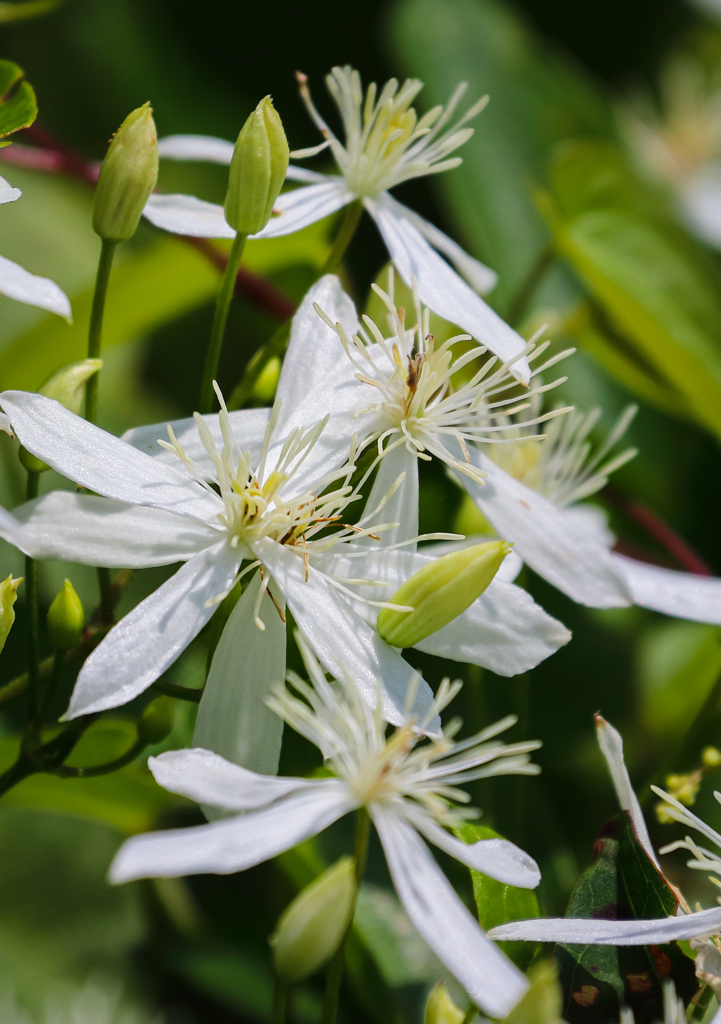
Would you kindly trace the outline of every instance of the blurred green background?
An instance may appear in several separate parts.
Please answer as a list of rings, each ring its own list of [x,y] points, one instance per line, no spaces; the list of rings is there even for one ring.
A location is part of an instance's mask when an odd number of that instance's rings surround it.
[[[491,302],[505,315],[550,236],[535,197],[549,188],[564,225],[588,211],[648,206],[648,222],[679,251],[700,294],[710,294],[703,335],[721,363],[721,314],[718,257],[692,240],[674,222],[669,200],[635,178],[621,150],[614,112],[620,94],[644,82],[651,88],[669,51],[710,28],[681,0],[531,0],[375,0],[343,5],[324,0],[272,5],[149,0],[66,0],[53,14],[0,28],[0,55],[21,64],[36,89],[42,127],[88,161],[101,159],[110,136],[131,109],[150,99],[160,135],[191,131],[233,139],[258,98],[271,92],[293,149],[316,144],[316,134],[295,91],[294,70],[303,69],[323,110],[330,108],[321,80],[334,63],[352,63],[367,81],[412,74],[426,81],[420,108],[445,101],[460,78],[470,82],[469,96],[492,95],[458,170],[399,188],[398,197],[437,223],[500,273]],[[269,1020],[271,989],[266,937],[297,886],[314,876],[320,855],[328,860],[348,849],[349,836],[342,824],[301,856],[239,875],[108,889],[103,874],[122,836],[157,825],[197,823],[199,811],[159,790],[141,762],[105,779],[64,781],[38,775],[0,800],[0,983],[37,1000],[59,981],[81,982],[92,972],[126,981],[133,995],[178,1024]],[[512,735],[542,738],[542,777],[474,785],[485,822],[525,847],[542,864],[542,909],[561,914],[602,822],[615,811],[613,793],[595,744],[592,714],[599,709],[626,737],[630,770],[639,790],[663,769],[692,770],[707,742],[721,744],[721,717],[715,703],[685,748],[684,736],[721,670],[721,631],[635,609],[596,613],[576,606],[529,572],[523,582],[541,604],[575,631],[572,643],[528,676],[503,681],[469,667],[459,709],[471,730],[514,710],[522,719]],[[566,323],[595,288],[566,259],[558,260],[525,310],[523,333],[546,321],[557,344],[580,343],[561,398],[586,409],[601,403],[607,427],[628,401],[642,400],[629,437],[642,453],[613,480],[620,493],[653,508],[721,574],[721,461],[717,420],[693,400],[700,382],[685,371],[681,341],[677,380],[652,363],[656,351],[678,358],[668,338],[629,329],[622,350],[638,359],[646,384],[605,367]],[[207,257],[185,242],[144,226],[122,251],[110,291],[100,404],[102,424],[115,432],[193,411],[219,274]],[[90,226],[92,188],[77,177],[22,168],[3,150],[0,171],[24,196],[0,211],[2,254],[59,283],[73,300],[74,327],[0,296],[0,387],[37,388],[56,366],[81,356],[99,243]],[[376,848],[361,903],[343,1014],[347,1020],[417,1021],[427,987],[443,973],[409,926],[391,892]],[[246,263],[297,303],[325,258],[333,221],[280,241],[248,244]],[[251,355],[279,322],[246,298],[234,302],[221,369],[221,387],[231,390]],[[374,228],[365,218],[345,265],[347,284],[361,306],[386,257]],[[163,161],[158,186],[223,201],[225,168]],[[125,749],[142,699],[92,727],[77,757],[84,764]],[[452,529],[460,494],[435,465],[424,469],[422,530]],[[40,580],[46,606],[68,574],[89,611],[97,602],[94,570],[46,563]],[[14,442],[0,434],[0,501],[9,508],[22,501],[23,480]],[[602,498],[619,536],[667,564],[675,564],[633,521]],[[23,669],[22,587],[18,615],[0,667],[3,682]],[[170,675],[185,686],[202,683],[206,640],[202,636]],[[312,750],[288,736],[281,771],[302,774],[317,766]],[[24,710],[20,700],[2,715],[0,757],[10,762]],[[136,572],[121,607],[129,608],[163,580],[170,570]],[[292,1011],[300,1022],[317,1019],[320,982],[301,988]],[[170,746],[187,744],[192,734],[192,705],[178,703]],[[699,878],[688,878],[678,856],[669,870],[692,898],[710,899]],[[719,827],[713,776],[704,783],[699,812]],[[578,141],[593,145],[591,163],[612,175],[611,199],[595,179]],[[458,672],[453,665],[418,657],[430,682]],[[0,577],[22,573],[19,554],[3,544]],[[457,864],[442,864],[469,899],[471,882]],[[660,843],[677,835],[650,815],[654,837]],[[642,287],[649,264],[642,260],[629,276]],[[42,487],[71,486],[46,473]],[[652,281],[639,301],[653,307]]]

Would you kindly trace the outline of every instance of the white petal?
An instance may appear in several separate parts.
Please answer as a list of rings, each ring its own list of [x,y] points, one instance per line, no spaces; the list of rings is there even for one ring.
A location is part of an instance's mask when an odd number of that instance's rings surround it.
[[[223,206],[198,199],[197,197],[181,194],[154,194],[149,197],[142,214],[156,227],[173,233],[195,237],[218,238],[234,238],[236,233],[226,222]]]
[[[334,178],[337,176],[331,176],[305,168],[300,166],[289,164],[286,174],[286,181],[296,181],[306,183],[313,183],[326,181],[330,177]]]
[[[635,604],[678,618],[717,625],[721,624],[721,579],[700,576],[648,564],[614,553],[612,557],[615,564],[622,572]]]
[[[195,518],[212,521],[223,508],[220,498],[215,499],[182,471],[158,462],[121,440],[70,412],[57,402],[38,394],[7,390],[0,395],[0,401],[21,443],[30,451],[64,476],[92,491],[123,502],[160,507]]]
[[[522,974],[486,936],[461,901],[431,856],[426,846],[411,826],[384,809],[374,807],[372,813],[383,847],[396,891],[410,919],[432,950],[465,989],[473,1002],[492,1017],[503,1018],[523,996],[529,985]]]
[[[494,271],[470,255],[450,237],[410,208],[403,205],[392,197],[388,196],[397,213],[412,223],[430,243],[435,248],[449,258],[456,268],[477,292],[484,295],[497,285],[498,276]]]
[[[310,566],[306,582],[303,559],[267,538],[254,545],[254,554],[263,562],[283,594],[297,624],[325,669],[337,678],[349,677],[356,683],[364,699],[371,707],[375,707],[379,691],[382,699],[384,718],[393,724],[402,724],[405,719],[403,711],[407,688],[415,673],[411,666],[353,611],[350,605],[317,570]],[[424,716],[434,697],[428,684],[421,680],[414,708],[419,717]],[[434,721],[429,726],[429,731],[437,731],[440,722]]]
[[[257,239],[283,236],[297,231],[326,217],[352,202],[355,197],[348,189],[343,178],[335,176],[326,178],[324,181],[284,193],[276,200],[273,216],[264,229],[252,237]]]
[[[470,867],[508,885],[523,888],[536,888],[541,881],[541,874],[537,864],[530,856],[514,844],[504,839],[497,838],[479,841],[473,844],[468,844],[457,839],[440,826],[426,813],[410,808],[409,818],[411,823],[431,842],[446,853]]]
[[[397,212],[394,201],[389,202],[386,193],[376,199],[364,201],[366,208],[376,222],[396,269],[409,287],[416,278],[420,300],[436,313],[468,332],[505,362],[512,359],[524,350],[526,343],[511,327],[504,322],[434,250],[415,225]],[[513,372],[524,384],[530,380],[530,370],[526,359],[522,358],[513,364]]]
[[[622,573],[594,530],[587,529],[577,516],[567,514],[496,466],[491,460],[477,450],[471,450],[471,460],[488,474],[485,485],[479,484],[464,475],[458,479],[501,537],[513,543],[516,553],[535,571],[578,603],[598,608],[623,607],[630,603],[630,595]]]
[[[10,185],[4,178],[0,177],[0,204],[16,201],[18,199],[23,195],[21,190]]]
[[[11,424],[9,418],[6,414],[0,412],[0,429],[6,433],[11,437],[14,437]]]
[[[205,803],[228,811],[239,812],[258,810],[286,797],[292,793],[316,788],[317,782],[304,779],[260,775],[227,760],[211,751],[196,748],[169,751],[148,759],[148,765],[158,783],[169,791],[186,797],[199,803]]]
[[[218,606],[205,604],[226,590],[237,572],[240,556],[223,541],[191,559],[157,590],[138,605],[113,628],[85,662],[78,677],[66,717],[70,719],[127,703],[149,686],[170,666],[200,631]]]
[[[129,505],[106,498],[66,491],[54,491],[15,509],[13,514],[21,529],[19,533],[5,532],[0,520],[0,535],[32,557],[40,559],[55,559],[111,568],[135,568],[164,565],[187,560],[220,540],[222,535],[204,524],[157,508]]]
[[[683,214],[695,234],[714,247],[721,247],[721,161],[708,161],[698,173],[687,177],[680,189],[680,198]]]
[[[177,439],[191,460],[210,478],[216,478],[213,463],[201,441],[196,422],[192,416],[179,420],[133,428],[122,435],[122,440],[157,460],[175,468],[179,468],[179,461],[176,455],[158,444],[158,439],[168,440],[168,425],[172,428]],[[231,432],[241,451],[251,450],[251,466],[256,466],[259,461],[266,429],[270,414],[269,407],[234,411],[229,413]],[[203,418],[219,451],[223,448],[223,441],[218,414],[209,414]]]
[[[380,505],[400,476],[404,477],[402,482],[375,516],[363,524],[365,528],[395,522],[399,525],[391,530],[380,532],[380,541],[367,537],[358,539],[357,544],[379,549],[414,539],[418,536],[419,502],[418,459],[401,443],[381,459],[372,488],[365,505],[364,516],[368,515]],[[396,552],[388,552],[386,557],[392,559]],[[403,551],[412,551],[410,546]]]
[[[653,920],[621,921],[564,918],[528,920],[508,923],[492,929],[489,934],[495,941],[517,940],[602,945],[647,945],[691,938],[697,936],[718,933],[721,929],[721,906],[710,910],[684,915]]]
[[[513,584],[494,579],[485,592],[461,615],[416,645],[419,650],[456,661],[473,663],[488,668],[498,675],[509,677],[530,670],[570,641],[571,634],[562,623],[546,613],[527,592]]]
[[[650,858],[660,872],[661,868],[652,845],[640,805],[632,786],[623,755],[623,741],[619,732],[599,715],[596,715],[596,729],[598,742],[607,764],[621,809],[629,812],[638,838]]]
[[[338,780],[323,779],[266,809],[196,827],[151,833],[131,838],[121,848],[111,866],[109,879],[115,884],[140,878],[157,877],[177,877],[188,874],[205,873],[226,874],[244,870],[279,854],[316,834],[353,809],[355,805],[346,785]]]
[[[260,617],[266,628],[261,632],[254,620],[254,608],[261,580],[257,572],[233,609],[217,646],[198,711],[193,739],[194,745],[213,751],[226,759],[254,772],[270,775],[277,773],[283,732],[283,720],[268,708],[265,703],[273,684],[283,684],[286,672],[286,628],[267,593],[260,606]],[[276,599],[283,605],[282,594],[276,594]]]
[[[176,134],[158,140],[158,157],[175,160],[204,161],[230,165],[234,150],[234,143],[226,140],[206,135]]]
[[[70,301],[62,289],[50,279],[34,275],[16,263],[0,255],[0,293],[18,301],[44,309],[70,320],[72,316]]]

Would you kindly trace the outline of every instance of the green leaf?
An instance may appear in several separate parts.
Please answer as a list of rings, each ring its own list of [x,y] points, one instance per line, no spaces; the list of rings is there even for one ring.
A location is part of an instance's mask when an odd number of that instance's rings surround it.
[[[30,19],[44,15],[53,11],[60,5],[61,0],[28,0],[22,3],[0,2],[0,24],[4,24],[17,21]]]
[[[478,871],[470,869],[479,922],[485,931],[510,921],[540,917],[540,909],[535,891],[507,885]],[[537,944],[507,941],[498,943],[504,952],[523,970],[527,969],[538,948]],[[482,839],[503,838],[490,827],[466,823],[462,828],[455,830],[457,837],[472,845]]]
[[[564,995],[563,1017],[571,1024],[604,1024],[609,1020],[618,1020],[621,1006],[630,1006],[638,1024],[646,1024],[663,1019],[663,982],[673,980],[678,995],[688,1005],[698,988],[693,961],[684,955],[676,943],[644,947],[557,945],[555,954]],[[624,813],[605,824],[594,847],[594,862],[580,879],[572,895],[567,914],[571,918],[630,919],[635,920],[673,916],[678,908],[675,896],[640,844],[628,814]]]
[[[23,128],[29,127],[35,120],[37,116],[37,105],[34,91],[32,87],[24,78],[24,72],[19,66],[10,61],[0,60],[0,139]]]

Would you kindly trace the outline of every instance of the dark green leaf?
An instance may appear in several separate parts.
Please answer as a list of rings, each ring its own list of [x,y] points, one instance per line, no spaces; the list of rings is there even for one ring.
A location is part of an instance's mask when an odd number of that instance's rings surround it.
[[[0,60],[0,139],[23,128],[29,127],[35,120],[37,116],[37,105],[34,91],[32,87],[24,78],[24,72],[19,66],[10,61]]]
[[[663,1019],[663,982],[673,980],[679,997],[688,1004],[698,988],[692,961],[674,943],[644,947],[557,945],[555,953],[564,994],[564,1018],[571,1024],[599,1024],[618,1019],[622,1005],[630,1006],[638,1024],[646,1024]],[[625,813],[605,824],[594,847],[594,862],[581,878],[572,894],[567,916],[577,918],[633,920],[673,916],[678,908],[675,896],[638,841],[629,816]]]

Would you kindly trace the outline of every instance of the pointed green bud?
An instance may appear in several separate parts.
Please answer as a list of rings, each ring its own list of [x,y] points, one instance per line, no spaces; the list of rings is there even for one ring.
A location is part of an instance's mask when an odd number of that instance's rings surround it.
[[[274,108],[270,96],[265,96],[247,120],[238,136],[230,167],[228,188],[225,201],[225,215],[227,223],[239,234],[251,235],[260,231],[269,221],[274,205],[284,181],[289,161],[289,148],[281,120]]]
[[[0,582],[0,653],[4,647],[6,641],[11,628],[15,620],[15,614],[14,607],[17,595],[17,589],[23,578],[13,579],[11,574],[6,579]]]
[[[172,731],[174,719],[174,703],[171,697],[162,696],[149,704],[144,710],[138,725],[138,737],[148,745],[162,742]]]
[[[57,401],[67,409],[77,415],[81,410],[85,392],[85,385],[90,378],[101,369],[103,363],[101,359],[93,358],[87,358],[64,366],[48,378],[38,390],[40,394]]]
[[[461,1024],[465,1016],[463,1011],[459,1008],[451,997],[446,986],[443,982],[438,982],[432,990],[427,1001],[424,1016],[424,1024]]]
[[[156,130],[149,102],[129,114],[111,141],[102,165],[95,193],[93,216],[93,229],[103,240],[120,241],[129,239],[134,235],[146,203],[156,184],[158,171],[158,151]]]
[[[84,629],[85,618],[83,606],[69,579],[66,579],[62,587],[50,606],[47,617],[48,635],[53,646],[57,649],[62,651],[71,649],[79,643]]]
[[[277,976],[289,984],[295,984],[312,975],[327,963],[339,948],[349,924],[356,897],[355,862],[352,857],[344,857],[301,891],[279,918],[275,932],[270,939]]]
[[[386,608],[381,610],[377,623],[378,632],[387,643],[399,648],[412,647],[462,614],[488,587],[506,556],[512,548],[506,541],[491,541],[457,550],[434,560],[417,571],[390,599],[389,603],[412,607],[412,611],[396,611]]]
[[[563,995],[554,964],[548,960],[535,965],[529,970],[528,975],[531,985],[522,999],[505,1019],[504,1024],[565,1024],[563,1017]]]

